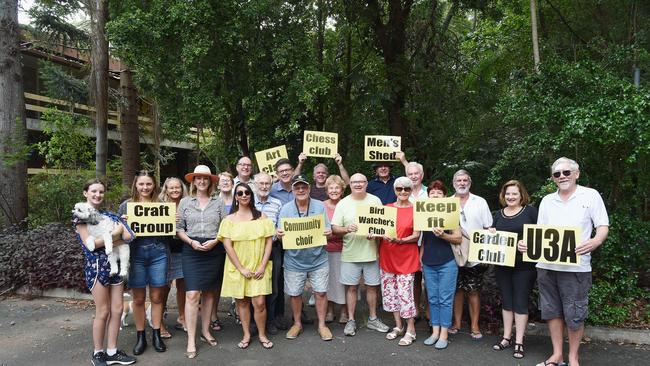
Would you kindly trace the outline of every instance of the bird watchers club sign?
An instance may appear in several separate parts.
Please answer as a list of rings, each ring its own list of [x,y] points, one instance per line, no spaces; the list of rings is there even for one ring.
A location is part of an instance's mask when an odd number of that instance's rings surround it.
[[[435,226],[446,230],[450,230],[458,228],[460,223],[460,200],[456,197],[450,197],[448,198],[442,198],[420,199],[415,200],[413,207],[414,213],[414,230],[423,231],[431,231]]]
[[[137,237],[150,236],[172,236],[176,234],[176,207],[175,203],[147,203],[127,202],[127,211],[128,225]]]
[[[283,249],[301,249],[317,247],[326,245],[327,241],[324,232],[325,224],[323,214],[314,216],[295,218],[282,218],[280,225],[285,234],[282,239]]]
[[[392,238],[396,238],[397,207],[362,205],[357,207],[356,212],[356,224],[358,228],[356,234],[366,236],[370,234],[379,235],[385,235]]]
[[[396,153],[401,151],[401,137],[397,136],[386,136],[372,135],[374,136],[365,135],[364,153],[365,161],[397,161]]]
[[[303,153],[308,156],[330,158],[334,158],[338,151],[338,134],[328,132],[312,131],[304,130],[303,147]]]
[[[275,163],[279,160],[283,158],[288,158],[287,150],[285,145],[281,145],[276,147],[261,151],[255,153],[256,160],[260,171],[265,172],[271,175],[276,176],[275,167]]]
[[[580,265],[580,257],[575,251],[576,247],[581,236],[581,229],[577,227],[560,227],[541,225],[527,225],[524,225],[524,241],[527,246],[527,251],[523,253],[523,261],[567,265]]]
[[[503,266],[514,267],[515,263],[516,253],[517,234],[503,231],[497,231],[493,234],[487,230],[473,230],[470,236],[470,247],[468,259],[470,261]]]

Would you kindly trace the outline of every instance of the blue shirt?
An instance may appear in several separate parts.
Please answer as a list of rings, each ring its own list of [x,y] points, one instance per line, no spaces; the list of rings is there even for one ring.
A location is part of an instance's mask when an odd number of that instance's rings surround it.
[[[328,265],[328,256],[325,245],[317,247],[302,249],[289,249],[284,251],[284,268],[290,271],[297,272],[309,272],[320,269]],[[322,215],[324,216],[325,226],[329,230],[331,227],[324,205],[320,200],[310,199],[309,204],[308,212],[301,215],[298,211],[297,206],[293,200],[285,204],[280,211],[279,218],[292,218]],[[281,220],[278,219],[278,229]]]
[[[385,205],[389,203],[393,203],[397,201],[397,197],[394,191],[394,187],[393,186],[396,179],[395,177],[391,175],[388,181],[384,183],[382,180],[375,176],[370,182],[369,180],[366,190],[366,192],[374,195],[380,198],[383,205]]]
[[[276,228],[277,226],[279,213],[282,207],[281,201],[275,198],[269,196],[265,202],[260,201],[258,196],[256,194],[255,199],[255,206],[257,210],[265,214],[273,223]]]
[[[293,192],[285,190],[280,181],[276,181],[271,187],[270,196],[278,200],[284,205],[293,200],[294,198]]]

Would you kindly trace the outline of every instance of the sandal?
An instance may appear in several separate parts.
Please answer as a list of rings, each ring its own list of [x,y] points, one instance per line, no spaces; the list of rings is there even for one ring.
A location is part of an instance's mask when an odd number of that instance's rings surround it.
[[[515,343],[513,355],[513,357],[517,359],[521,359],[525,357],[525,353],[524,351],[523,344],[517,343]]]
[[[416,339],[416,335],[408,332],[406,332],[404,336],[398,343],[399,346],[410,346]]]
[[[196,358],[197,352],[195,351],[187,351],[185,354],[185,355],[188,359],[192,359]]]
[[[497,343],[493,345],[493,350],[499,351],[503,350],[512,346],[512,342],[510,338],[507,338],[503,337],[502,340]],[[505,344],[504,342],[505,340]]]
[[[187,332],[187,330],[184,326],[183,324],[179,323],[178,323],[174,325],[174,329],[181,331]]]
[[[250,339],[248,340],[243,340],[243,339],[238,343],[237,347],[240,349],[244,349],[248,348],[248,347],[250,343]]]
[[[222,329],[222,325],[219,319],[217,319],[212,321],[211,320],[210,325],[211,329],[215,331],[221,331]]]
[[[261,338],[259,341],[263,348],[266,349],[272,349],[274,345],[273,342],[267,339],[266,341],[262,341]]]
[[[560,363],[549,361],[544,361],[542,362],[537,364],[536,366],[553,366],[566,365],[565,363],[561,362]]]
[[[213,338],[209,339],[201,335],[200,338],[200,340],[207,343],[211,346],[214,347],[218,345],[218,342]]]
[[[395,339],[403,334],[404,334],[404,328],[401,328],[395,327],[386,335],[386,339],[390,340],[394,340]]]
[[[448,329],[448,334],[450,334],[454,335],[458,333],[459,332],[459,328],[453,326],[449,328]]]
[[[172,338],[172,334],[168,331],[166,330],[162,331],[161,330],[160,337],[163,339],[168,339]]]
[[[471,333],[470,334],[473,340],[479,340],[483,338],[483,336],[481,332],[480,333],[480,329],[479,331],[471,331]]]

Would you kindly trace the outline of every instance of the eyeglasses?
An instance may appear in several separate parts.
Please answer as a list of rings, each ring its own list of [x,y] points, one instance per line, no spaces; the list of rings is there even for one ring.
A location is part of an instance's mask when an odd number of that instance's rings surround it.
[[[353,185],[365,184],[367,182],[365,181],[351,181],[350,184]]]
[[[236,195],[239,197],[245,196],[249,196],[252,194],[248,191],[244,190],[245,191],[239,190],[241,191],[237,191]]]
[[[564,170],[562,171],[556,171],[552,174],[554,178],[560,178],[561,175],[563,175],[566,177],[570,176],[572,174],[572,170]]]
[[[289,173],[294,170],[291,168],[287,168],[289,169],[285,169],[277,171],[278,175],[279,174]]]
[[[236,165],[240,166],[245,167],[252,167],[252,164],[244,163],[239,163]]]
[[[410,187],[395,187],[395,191],[398,192],[403,192],[401,191],[407,192],[411,192],[412,190],[412,188]]]

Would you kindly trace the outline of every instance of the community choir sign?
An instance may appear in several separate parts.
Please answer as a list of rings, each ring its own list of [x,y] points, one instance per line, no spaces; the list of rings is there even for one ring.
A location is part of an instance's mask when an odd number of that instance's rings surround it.
[[[325,225],[323,214],[314,216],[295,218],[281,218],[280,228],[285,231],[282,240],[283,249],[303,249],[326,245],[327,240],[324,235]]]
[[[329,132],[311,131],[305,130],[303,138],[303,153],[308,156],[330,158],[334,158],[338,151],[338,134]]]
[[[468,260],[472,262],[477,262],[512,267],[515,265],[517,241],[517,234],[503,231],[496,231],[494,234],[487,230],[473,230],[470,235],[470,247]]]
[[[419,199],[415,200],[413,207],[414,213],[414,230],[425,231],[431,231],[435,226],[446,230],[450,230],[458,228],[460,223],[460,200],[456,197],[450,197],[448,198],[441,198]]]
[[[155,203],[127,202],[127,221],[130,228],[135,233],[137,237],[150,236],[173,236],[176,232],[176,205],[173,203]]]
[[[385,235],[392,238],[396,238],[397,207],[361,205],[356,208],[356,215],[357,235],[363,235],[365,236],[370,234],[379,235]]]
[[[527,246],[527,251],[523,253],[523,261],[530,262],[536,262],[553,264],[572,265],[580,265],[580,257],[575,251],[577,245],[581,237],[581,229],[578,227],[561,227],[542,225],[530,225],[528,224],[524,226],[524,241]]]
[[[276,176],[275,167],[275,163],[279,160],[283,158],[288,158],[287,150],[285,145],[281,145],[276,147],[257,152],[256,151],[255,155],[260,171]]]
[[[401,151],[401,136],[396,136],[365,135],[364,151],[365,161],[397,161],[396,153]]]

